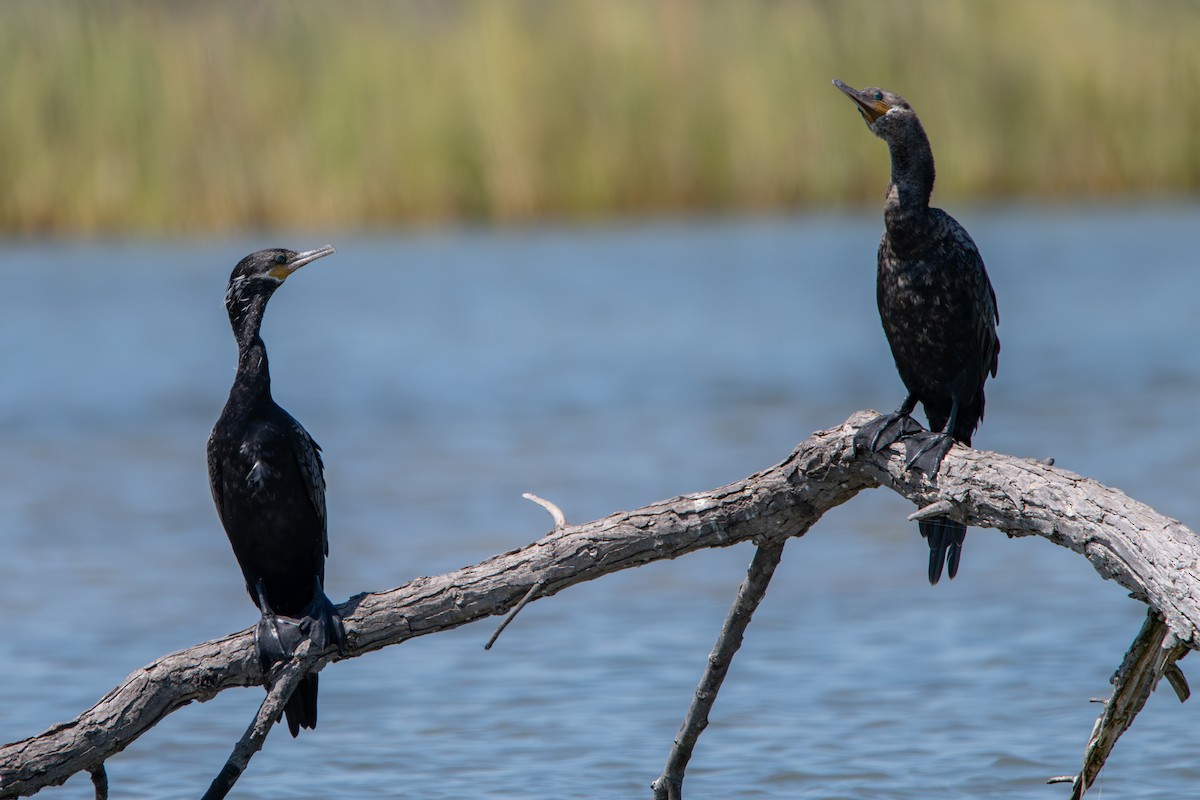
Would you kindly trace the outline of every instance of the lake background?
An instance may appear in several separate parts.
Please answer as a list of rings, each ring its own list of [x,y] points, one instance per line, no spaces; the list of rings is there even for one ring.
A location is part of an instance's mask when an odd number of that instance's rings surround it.
[[[338,254],[305,270],[273,299],[265,324],[276,396],[325,447],[331,547],[326,589],[335,600],[455,569],[539,538],[551,522],[522,492],[549,497],[576,523],[737,479],[782,460],[800,440],[865,408],[892,410],[903,396],[874,308],[874,268],[889,155],[830,79],[899,90],[920,112],[939,162],[935,202],[961,219],[981,247],[1000,301],[1002,353],[977,447],[1058,460],[1194,526],[1199,516],[1196,409],[1200,393],[1195,232],[1200,214],[1200,10],[1176,0],[984,0],[980,2],[523,0],[178,3],[11,0],[0,16],[0,620],[0,742],[20,739],[78,714],[145,662],[256,622],[206,487],[205,441],[234,376],[235,348],[221,301],[232,265],[259,247],[337,245]],[[927,551],[898,496],[864,492],[789,546],[687,773],[688,798],[1065,798],[1045,777],[1074,772],[1111,677],[1145,613],[1080,557],[1046,542],[972,530],[957,581],[927,586]],[[489,653],[481,649],[499,619],[406,643],[323,671],[319,728],[294,741],[276,732],[236,786],[239,797],[641,798],[659,772],[753,548],[745,544],[614,574],[529,606]],[[262,700],[253,688],[178,711],[107,765],[115,798],[199,797]],[[1182,796],[1196,784],[1197,709],[1156,694],[1109,761],[1097,797]],[[86,777],[43,795],[90,799]]]
[[[903,397],[874,308],[874,253],[883,222],[875,208],[863,213],[673,220],[376,234],[296,233],[201,239],[7,241],[0,250],[0,609],[0,739],[12,742],[79,714],[132,671],[164,653],[250,626],[257,619],[209,498],[203,447],[232,381],[236,351],[221,301],[232,264],[257,247],[336,245],[339,253],[302,271],[275,296],[264,324],[276,395],[326,450],[331,544],[327,588],[335,601],[457,568],[536,539],[551,525],[544,511],[519,496],[529,490],[557,502],[573,523],[729,482],[777,462],[812,431],[836,425],[861,408],[892,409]],[[1075,771],[1110,677],[1145,615],[1117,584],[1100,580],[1085,559],[1040,539],[1009,540],[992,530],[971,530],[958,579],[929,588],[911,505],[886,491],[864,492],[790,545],[698,746],[686,783],[689,797],[1066,797],[1045,778]],[[328,667],[322,674],[320,727],[294,740],[275,731],[234,792],[242,797],[559,798],[648,797],[753,548],[745,544],[615,574],[529,606],[489,653],[481,649],[499,618]],[[1195,204],[952,206],[981,247],[1000,301],[1002,353],[977,447],[1039,458],[1105,482],[1193,526],[1200,515],[1195,418],[1199,381]],[[260,704],[261,690],[247,688],[178,711],[107,765],[114,797],[199,796]],[[1106,797],[1177,796],[1196,782],[1197,710],[1160,691],[1117,747],[1096,791]],[[86,775],[44,797],[91,797]]]

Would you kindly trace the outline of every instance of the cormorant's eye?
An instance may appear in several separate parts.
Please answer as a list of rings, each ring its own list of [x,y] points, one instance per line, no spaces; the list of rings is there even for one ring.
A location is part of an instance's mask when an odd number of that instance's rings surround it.
[[[277,254],[274,259],[275,263],[282,265],[287,262],[287,257],[283,254]]]
[[[877,101],[881,101],[883,100],[883,96],[881,91],[877,91],[875,94],[874,99]]]

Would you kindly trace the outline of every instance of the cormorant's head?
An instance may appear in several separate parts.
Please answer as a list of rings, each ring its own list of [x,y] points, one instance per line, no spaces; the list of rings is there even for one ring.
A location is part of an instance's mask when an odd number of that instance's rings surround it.
[[[335,252],[334,246],[327,245],[310,251],[300,252],[278,248],[260,250],[247,256],[237,263],[231,274],[226,297],[226,305],[232,315],[248,299],[255,296],[269,297],[290,275],[308,263]]]
[[[890,133],[899,127],[911,125],[916,118],[915,112],[906,100],[899,95],[877,87],[869,87],[862,90],[857,90],[839,80],[833,79],[834,85],[855,102],[856,106],[870,129],[881,138],[888,139]]]

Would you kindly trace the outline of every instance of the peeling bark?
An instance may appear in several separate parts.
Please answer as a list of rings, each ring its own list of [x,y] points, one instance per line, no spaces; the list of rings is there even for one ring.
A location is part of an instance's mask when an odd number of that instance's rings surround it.
[[[854,453],[854,432],[874,415],[860,411],[840,426],[813,434],[781,463],[718,489],[679,497],[578,525],[560,527],[526,546],[441,576],[417,578],[391,591],[357,595],[340,606],[349,642],[342,658],[332,649],[315,655],[314,668],[506,612],[528,595],[535,601],[606,574],[702,549],[752,541],[760,544],[803,535],[828,511],[867,488],[886,486],[924,508],[943,499],[953,505],[947,514],[972,526],[997,528],[1012,536],[1039,535],[1087,557],[1101,576],[1118,582],[1157,613],[1163,627],[1162,647],[1181,653],[1200,643],[1200,540],[1184,525],[1095,481],[1037,461],[953,446],[934,480],[904,470],[901,446],[875,454]],[[0,797],[23,796],[62,782],[79,771],[94,771],[173,711],[194,701],[204,701],[231,687],[264,685],[265,679],[255,657],[252,628],[163,657],[139,669],[87,711],[36,736],[0,747]],[[1153,658],[1151,685],[1172,667],[1177,657]]]

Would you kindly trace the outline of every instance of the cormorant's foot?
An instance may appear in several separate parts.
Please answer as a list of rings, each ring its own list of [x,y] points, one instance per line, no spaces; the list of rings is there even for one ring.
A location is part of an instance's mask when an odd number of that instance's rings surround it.
[[[343,622],[334,605],[318,587],[309,605],[304,609],[303,616],[299,623],[300,628],[315,647],[323,649],[332,643],[336,644],[339,655],[344,655],[346,651],[346,637]]]
[[[261,668],[267,672],[275,665],[290,658],[300,643],[308,636],[302,629],[302,622],[273,614],[263,614],[255,628],[255,642]]]
[[[894,412],[881,415],[862,426],[853,438],[856,451],[873,453],[878,452],[903,438],[925,431],[909,414]]]
[[[913,435],[905,441],[906,451],[906,467],[910,469],[916,469],[928,475],[934,475],[938,470],[942,461],[953,444],[953,440],[950,434],[944,433],[922,433]]]

